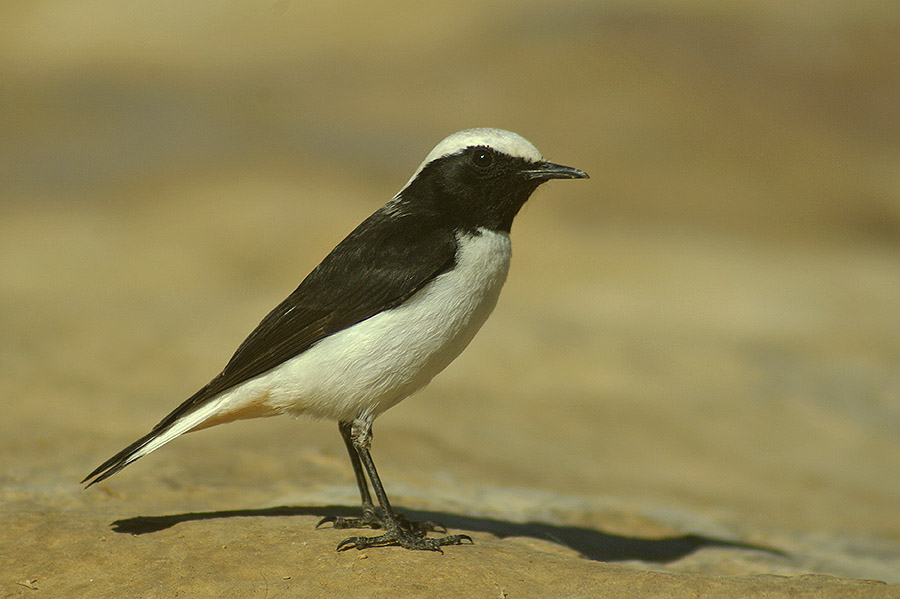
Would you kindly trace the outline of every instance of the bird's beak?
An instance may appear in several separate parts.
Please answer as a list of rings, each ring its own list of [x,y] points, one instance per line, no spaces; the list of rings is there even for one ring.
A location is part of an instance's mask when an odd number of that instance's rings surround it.
[[[589,178],[588,174],[579,169],[552,163],[544,161],[544,162],[535,163],[532,168],[520,172],[527,180],[540,179],[544,180],[555,179],[568,179]]]

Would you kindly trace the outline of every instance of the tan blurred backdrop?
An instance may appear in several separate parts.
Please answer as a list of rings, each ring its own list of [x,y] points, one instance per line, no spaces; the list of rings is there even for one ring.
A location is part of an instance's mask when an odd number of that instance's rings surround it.
[[[900,77],[897,6],[890,2],[819,2],[807,8],[755,1],[728,8],[716,2],[459,2],[438,6],[419,3],[191,2],[79,2],[5,1],[0,41],[2,56],[2,191],[5,204],[112,202],[114,208],[135,194],[169,190],[237,171],[292,181],[314,167],[336,169],[351,181],[396,186],[422,151],[448,132],[470,126],[495,125],[520,131],[541,147],[580,161],[598,180],[593,188],[571,188],[561,216],[577,222],[663,222],[759,236],[808,235],[894,242],[899,234],[897,171]]]

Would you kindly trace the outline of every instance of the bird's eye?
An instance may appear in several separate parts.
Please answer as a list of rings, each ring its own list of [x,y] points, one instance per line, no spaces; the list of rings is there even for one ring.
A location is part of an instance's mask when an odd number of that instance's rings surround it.
[[[489,149],[483,148],[475,148],[472,153],[472,161],[474,165],[480,168],[488,168],[493,162],[494,157],[492,153]]]

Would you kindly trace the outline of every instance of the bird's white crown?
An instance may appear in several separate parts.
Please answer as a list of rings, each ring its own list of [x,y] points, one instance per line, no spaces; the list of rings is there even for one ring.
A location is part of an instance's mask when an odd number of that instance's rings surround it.
[[[434,160],[446,156],[455,154],[473,146],[485,146],[513,157],[517,157],[532,161],[540,161],[542,157],[539,151],[528,140],[513,132],[492,128],[473,128],[454,133],[446,137],[432,149],[423,162],[423,166]]]

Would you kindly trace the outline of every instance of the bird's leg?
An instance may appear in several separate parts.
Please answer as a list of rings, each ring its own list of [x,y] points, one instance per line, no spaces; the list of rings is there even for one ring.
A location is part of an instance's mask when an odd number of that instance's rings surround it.
[[[460,544],[465,540],[473,542],[469,535],[451,535],[434,538],[427,538],[426,533],[438,527],[432,523],[412,523],[393,511],[369,451],[371,440],[371,418],[356,420],[351,430],[351,444],[355,451],[370,480],[381,509],[381,524],[385,530],[384,534],[373,537],[351,537],[344,540],[336,547],[338,551],[352,547],[359,549],[380,546],[399,545],[408,549],[440,551],[442,546]]]
[[[348,451],[360,494],[363,514],[362,518],[335,516],[328,516],[321,519],[315,528],[331,522],[334,528],[342,529],[359,528],[368,528],[377,529],[383,526],[382,519],[372,501],[365,473],[361,463],[359,455],[352,442],[352,422],[341,421],[338,426]],[[423,522],[409,522],[402,514],[395,514],[403,529],[420,531],[424,534],[431,531],[446,532],[446,528],[441,525],[429,521]],[[368,433],[361,432],[360,437],[366,445],[371,443],[372,434],[370,427]]]
[[[335,516],[328,516],[324,518],[317,524],[317,528],[326,523],[332,523],[334,528],[342,529],[353,528],[381,528],[382,524],[371,497],[367,481],[360,460],[359,455],[353,445],[351,438],[352,423],[347,421],[341,421],[338,426],[349,455],[360,494],[362,506],[362,518],[358,518]]]
[[[350,458],[356,479],[361,498],[363,516],[363,520],[378,522],[376,510],[373,504],[365,474],[361,464],[359,456],[353,445],[351,434],[352,424],[348,422],[340,422],[339,428]]]

